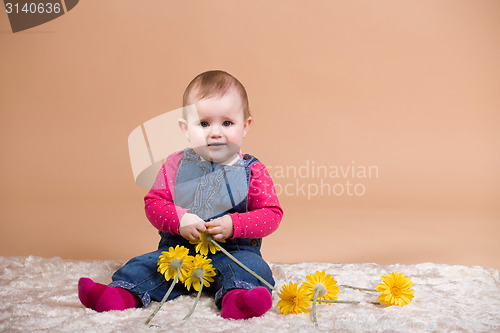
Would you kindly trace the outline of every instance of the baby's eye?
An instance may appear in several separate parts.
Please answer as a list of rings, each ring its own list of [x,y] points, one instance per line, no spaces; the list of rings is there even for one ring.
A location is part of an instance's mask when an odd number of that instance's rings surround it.
[[[208,127],[209,125],[209,123],[205,121],[201,121],[203,122],[200,122],[200,125],[203,127]]]
[[[227,127],[233,124],[231,121],[224,121],[222,125],[226,127]]]

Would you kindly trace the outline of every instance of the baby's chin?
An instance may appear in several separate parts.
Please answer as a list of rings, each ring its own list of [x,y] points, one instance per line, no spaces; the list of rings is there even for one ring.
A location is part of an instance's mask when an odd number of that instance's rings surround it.
[[[211,161],[215,163],[228,163],[235,159],[239,151],[239,147],[235,145],[228,145],[223,147],[218,147],[215,149],[205,146],[193,148],[196,153],[203,159],[207,161]]]

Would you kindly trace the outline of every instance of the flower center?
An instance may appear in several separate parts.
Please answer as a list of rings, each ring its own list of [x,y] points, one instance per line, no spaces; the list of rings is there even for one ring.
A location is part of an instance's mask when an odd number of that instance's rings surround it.
[[[327,290],[326,286],[321,283],[318,283],[313,289],[313,293],[314,293],[318,292],[318,297],[322,297],[326,295],[327,294]]]
[[[181,259],[177,258],[175,258],[169,263],[169,267],[172,269],[177,270],[181,268],[183,264]]]
[[[201,241],[204,243],[210,243],[213,238],[211,234],[205,233],[204,232],[201,236]]]
[[[205,274],[205,270],[204,269],[200,267],[201,268],[197,268],[192,272],[191,276],[196,279],[201,280],[203,279]]]
[[[401,295],[402,293],[400,288],[393,286],[395,287],[391,287],[391,294],[396,297],[402,296]]]

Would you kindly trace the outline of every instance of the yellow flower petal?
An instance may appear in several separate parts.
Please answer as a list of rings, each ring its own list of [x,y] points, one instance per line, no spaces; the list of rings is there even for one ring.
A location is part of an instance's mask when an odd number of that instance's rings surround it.
[[[410,289],[413,284],[408,276],[407,278],[403,273],[399,273],[396,271],[381,277],[384,284],[378,284],[375,289],[380,293],[379,300],[380,304],[385,304],[389,306],[396,305],[401,307],[410,303],[413,298],[414,290]]]
[[[314,273],[306,277],[306,281],[302,285],[303,289],[306,294],[311,300],[314,296],[315,288],[320,284],[327,288],[326,289],[326,294],[317,297],[318,301],[322,299],[325,300],[336,300],[339,289],[334,277],[324,271],[316,271],[315,275]],[[330,305],[333,303],[326,303]]]
[[[201,254],[202,255],[207,256],[209,251],[213,254],[220,250],[211,242],[212,238],[210,234],[202,233],[197,240],[193,241],[189,241],[191,245],[192,244],[196,244],[195,249],[196,252]],[[222,241],[220,242],[224,242],[226,241]]]
[[[216,275],[215,270],[211,264],[211,260],[206,257],[202,255],[196,255],[193,260],[192,264],[187,274],[188,276],[185,282],[185,286],[189,291],[191,286],[197,291],[199,291],[202,281],[204,286],[209,287],[211,282],[215,282],[213,278]],[[201,278],[195,274],[195,270],[199,269],[199,268],[203,269],[203,278]]]
[[[302,287],[298,287],[298,283],[289,282],[288,285],[284,284],[278,293],[280,299],[277,304],[280,309],[280,313],[285,314],[293,314],[306,313],[308,312],[307,308],[311,303],[308,296],[306,296]]]
[[[177,269],[170,267],[174,259],[179,259],[181,264],[180,269],[179,279],[182,283],[187,277],[187,272],[191,264],[193,257],[188,255],[189,251],[188,249],[182,246],[177,245],[176,248],[170,247],[168,251],[163,251],[159,257],[158,263],[158,267],[157,271],[161,273],[165,277],[166,281],[174,279],[177,273]]]

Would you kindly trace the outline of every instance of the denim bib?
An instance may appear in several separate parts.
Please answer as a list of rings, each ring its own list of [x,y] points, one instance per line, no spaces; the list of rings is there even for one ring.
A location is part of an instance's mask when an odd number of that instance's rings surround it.
[[[174,201],[175,205],[187,209],[191,209],[191,213],[198,215],[201,219],[208,221],[226,214],[235,212],[242,213],[247,211],[247,206],[250,176],[251,176],[250,165],[259,160],[252,156],[247,154],[239,158],[237,162],[232,165],[217,164],[210,161],[203,161],[197,153],[191,148],[184,149],[184,156],[180,164],[175,181],[175,197]]]

